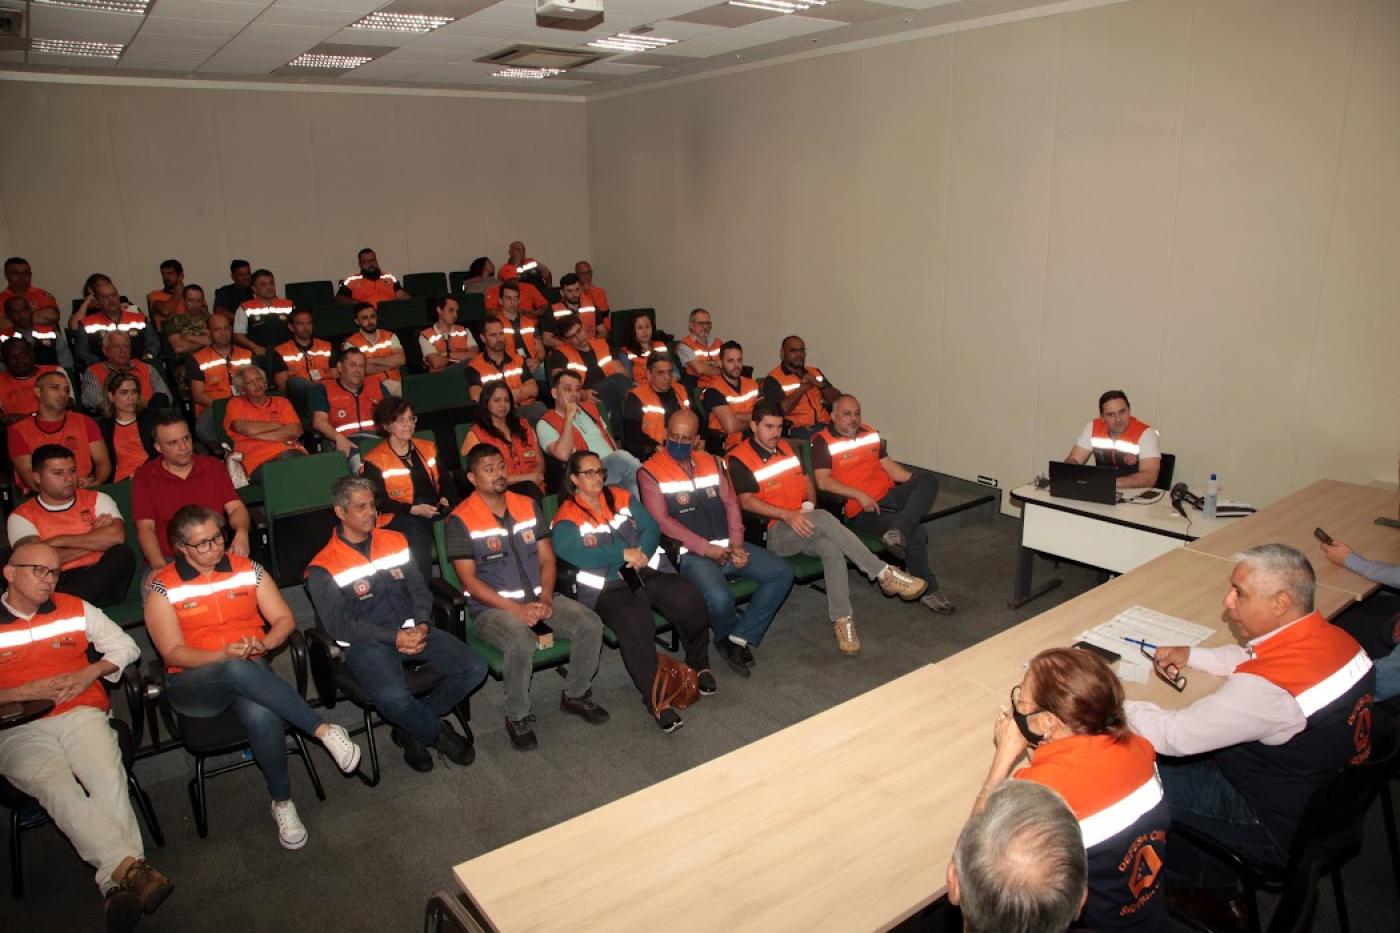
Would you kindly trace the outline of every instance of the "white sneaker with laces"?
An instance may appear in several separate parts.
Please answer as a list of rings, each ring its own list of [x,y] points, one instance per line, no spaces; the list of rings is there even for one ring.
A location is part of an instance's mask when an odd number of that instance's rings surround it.
[[[295,850],[304,847],[309,834],[298,815],[294,803],[290,800],[278,802],[274,801],[271,806],[272,814],[277,825],[280,844],[286,849]]]
[[[342,772],[346,774],[354,773],[361,759],[361,748],[351,740],[346,729],[339,725],[331,724],[319,739]]]

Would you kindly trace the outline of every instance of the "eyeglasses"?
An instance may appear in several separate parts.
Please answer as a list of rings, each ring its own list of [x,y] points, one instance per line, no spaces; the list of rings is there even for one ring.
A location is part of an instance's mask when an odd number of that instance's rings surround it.
[[[61,576],[61,569],[50,567],[46,565],[36,564],[14,564],[10,566],[17,568],[25,568],[30,570],[36,579],[42,582],[52,580],[57,581]]]
[[[582,476],[596,478],[601,478],[606,476],[606,470],[602,469],[589,469],[585,470],[580,470],[575,473],[576,476]]]
[[[223,541],[222,534],[196,542],[187,542],[186,546],[191,548],[200,553],[208,553],[214,550],[217,545],[222,547]]]
[[[1154,652],[1149,652],[1145,646],[1139,645],[1140,653],[1152,662],[1152,668],[1157,677],[1177,691],[1182,693],[1187,685],[1187,678],[1180,671],[1177,665],[1169,663],[1164,666],[1159,666]]]

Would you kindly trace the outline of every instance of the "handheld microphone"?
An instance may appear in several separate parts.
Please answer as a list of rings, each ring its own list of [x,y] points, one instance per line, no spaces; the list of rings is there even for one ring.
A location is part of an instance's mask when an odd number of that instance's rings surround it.
[[[1186,513],[1183,501],[1188,494],[1188,487],[1183,483],[1178,483],[1173,486],[1170,492],[1171,503],[1176,510],[1180,513],[1182,517],[1190,521],[1190,516]]]

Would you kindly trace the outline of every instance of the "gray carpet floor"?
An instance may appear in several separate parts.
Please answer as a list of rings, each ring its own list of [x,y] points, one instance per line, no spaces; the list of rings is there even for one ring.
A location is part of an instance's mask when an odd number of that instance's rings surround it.
[[[953,617],[936,616],[919,606],[882,598],[877,589],[853,578],[853,595],[863,652],[857,659],[843,658],[835,648],[821,593],[796,587],[758,654],[759,665],[749,681],[718,667],[719,692],[686,712],[684,728],[664,736],[645,713],[616,653],[606,649],[594,696],[614,714],[609,724],[594,728],[557,711],[560,679],[550,671],[536,674],[533,689],[540,749],[524,754],[510,748],[500,717],[501,684],[490,679],[472,700],[478,759],[465,770],[441,761],[425,776],[408,770],[382,727],[378,732],[385,776],[376,789],[340,776],[323,750],[312,748],[328,799],[317,802],[299,762],[291,762],[295,801],[311,835],[305,849],[291,853],[279,847],[261,775],[251,767],[210,781],[210,834],[201,841],[195,832],[185,788],[192,761],[179,750],[143,760],[136,767],[164,826],[166,845],[147,854],[177,884],[174,896],[141,930],[269,930],[406,931],[421,928],[423,905],[433,890],[453,887],[452,866],[743,746],[1020,622],[1095,585],[1096,572],[1062,565],[1063,586],[1019,611],[1008,610],[1018,524],[1000,517],[935,537],[935,558],[946,590],[959,607]],[[100,907],[90,872],[52,825],[23,834],[28,892],[19,902],[9,896],[9,856],[3,859],[0,931],[60,931],[100,929]],[[1396,931],[1396,891],[1375,813],[1364,855],[1346,871],[1353,930]],[[1337,929],[1331,894],[1323,893],[1316,930]],[[341,704],[327,716],[348,726],[358,722],[357,710]],[[311,616],[298,588],[286,593],[301,620]]]

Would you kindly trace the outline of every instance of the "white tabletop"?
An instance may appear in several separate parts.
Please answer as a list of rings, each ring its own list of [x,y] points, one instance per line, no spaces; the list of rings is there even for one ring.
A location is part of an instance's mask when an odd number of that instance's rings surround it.
[[[1202,513],[1186,504],[1185,508],[1190,519],[1185,518],[1171,505],[1169,492],[1156,490],[1162,494],[1154,503],[1130,502],[1113,505],[1107,505],[1051,495],[1048,488],[1038,489],[1031,483],[1012,489],[1011,496],[1027,502],[1091,517],[1128,525],[1189,540],[1194,540],[1229,527],[1240,519],[1234,518],[1219,518],[1208,521]],[[1124,490],[1124,495],[1135,496],[1153,490]]]

